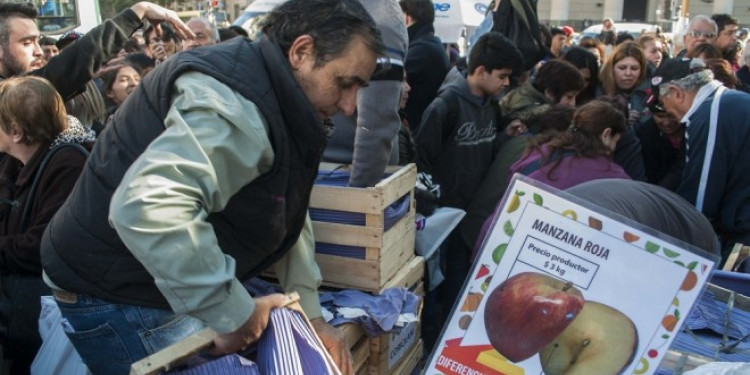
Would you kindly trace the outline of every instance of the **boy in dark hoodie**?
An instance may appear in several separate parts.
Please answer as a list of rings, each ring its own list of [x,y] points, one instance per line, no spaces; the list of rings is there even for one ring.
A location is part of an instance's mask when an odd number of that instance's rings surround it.
[[[465,210],[476,190],[483,180],[499,146],[497,134],[496,113],[498,105],[495,99],[509,84],[509,76],[522,65],[522,56],[511,41],[498,32],[488,32],[479,38],[470,52],[467,75],[456,79],[443,87],[425,111],[415,138],[417,149],[417,167],[420,172],[432,175],[433,182],[440,185],[439,205],[458,208]],[[443,290],[438,292],[444,309],[433,312],[437,333],[468,272],[471,250],[465,246],[456,229],[447,239],[441,254],[447,266]],[[424,338],[427,346],[432,344],[426,327]]]

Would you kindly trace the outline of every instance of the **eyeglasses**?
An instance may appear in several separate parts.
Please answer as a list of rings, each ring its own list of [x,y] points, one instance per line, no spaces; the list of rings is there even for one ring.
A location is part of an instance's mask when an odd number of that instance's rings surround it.
[[[688,35],[695,38],[699,38],[702,36],[708,39],[712,39],[712,38],[716,37],[716,34],[712,32],[692,31],[687,33],[687,35]]]

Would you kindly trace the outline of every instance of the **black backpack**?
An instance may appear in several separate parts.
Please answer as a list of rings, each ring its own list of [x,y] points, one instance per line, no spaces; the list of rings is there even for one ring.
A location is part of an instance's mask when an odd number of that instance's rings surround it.
[[[523,66],[524,70],[530,70],[541,60],[546,56],[548,50],[542,41],[537,14],[536,0],[499,0],[500,4],[496,12],[494,13],[492,31],[500,32],[514,43],[523,57]]]

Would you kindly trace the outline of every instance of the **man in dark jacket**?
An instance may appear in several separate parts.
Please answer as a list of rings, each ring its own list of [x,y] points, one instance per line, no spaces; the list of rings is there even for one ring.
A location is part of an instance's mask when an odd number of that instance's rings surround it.
[[[333,358],[344,373],[352,373],[351,357],[342,334],[323,321],[317,291],[321,277],[314,259],[314,246],[307,208],[327,135],[322,121],[340,111],[352,116],[359,88],[367,85],[385,48],[372,18],[357,0],[289,0],[268,14],[261,38],[254,42],[241,38],[176,54],[153,70],[117,112],[97,142],[73,192],[49,224],[42,242],[42,261],[46,281],[71,328],[65,332],[93,373],[127,374],[131,364],[208,325],[220,334],[214,341],[214,355],[238,352],[257,340],[265,329],[271,308],[284,304],[283,294],[253,299],[240,283],[273,266],[285,291],[299,292],[301,305]]]
[[[25,74],[39,76],[47,79],[55,86],[64,101],[81,92],[85,85],[102,65],[117,53],[132,34],[143,25],[142,20],[146,19],[156,25],[165,22],[172,24],[181,36],[192,38],[192,34],[173,11],[148,2],[139,2],[111,19],[103,22],[58,55],[50,59],[45,67],[43,60],[43,52],[38,42],[40,34],[35,22],[37,10],[23,3],[0,3],[0,79]]]
[[[421,125],[423,112],[435,97],[450,67],[448,55],[439,38],[434,35],[434,3],[430,0],[401,0],[400,4],[405,16],[406,23],[409,40],[409,46],[405,66],[408,84],[412,87],[405,111],[411,130],[415,135]]]

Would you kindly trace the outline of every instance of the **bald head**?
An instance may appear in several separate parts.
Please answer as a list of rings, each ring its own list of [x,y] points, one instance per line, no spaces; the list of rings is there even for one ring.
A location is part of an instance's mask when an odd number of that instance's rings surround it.
[[[190,20],[186,23],[187,27],[195,34],[195,38],[186,40],[183,47],[188,50],[203,46],[212,45],[218,43],[219,39],[218,31],[214,24],[213,24],[204,18],[198,17]]]

